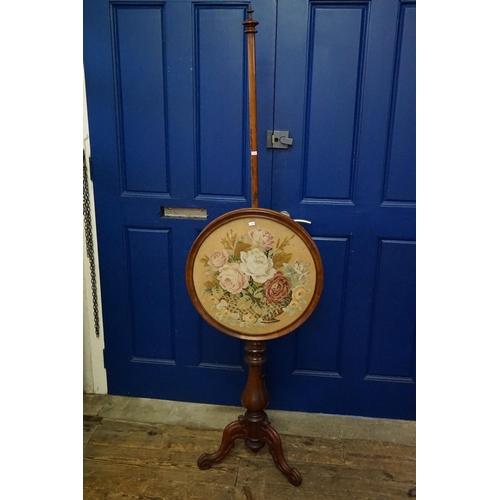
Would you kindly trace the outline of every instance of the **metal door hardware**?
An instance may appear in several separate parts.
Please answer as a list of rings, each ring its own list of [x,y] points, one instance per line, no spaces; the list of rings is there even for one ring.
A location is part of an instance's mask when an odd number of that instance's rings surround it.
[[[292,219],[296,222],[309,225],[313,223],[312,222],[308,220],[302,219]],[[289,217],[291,217],[289,213],[290,212],[285,211],[281,211],[281,213]]]
[[[274,131],[268,130],[266,137],[266,147],[273,149],[286,149],[293,144],[293,139],[289,137],[289,131]]]
[[[161,209],[161,217],[165,218],[184,219],[189,219],[206,220],[208,216],[207,209],[203,208],[181,207],[167,207],[163,206]]]

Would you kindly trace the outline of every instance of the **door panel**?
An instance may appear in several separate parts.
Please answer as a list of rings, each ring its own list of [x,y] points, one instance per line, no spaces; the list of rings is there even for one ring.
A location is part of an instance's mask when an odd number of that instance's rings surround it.
[[[415,73],[416,59],[416,21],[414,4],[402,4],[399,11],[398,28],[398,38],[396,44],[396,54],[394,68],[394,79],[392,83],[392,103],[389,127],[389,136],[385,168],[385,180],[383,200],[387,202],[403,202],[414,203],[416,199],[415,165],[416,161],[416,126],[415,121],[416,111],[415,107],[416,97]]]
[[[358,107],[359,88],[362,83],[360,71],[360,58],[365,44],[366,34],[366,5],[357,6],[350,8],[342,4],[312,4],[309,13],[310,17],[308,29],[306,82],[306,113],[303,133],[305,158],[301,174],[303,178],[302,198],[313,200],[350,200],[352,196],[353,163],[359,118]]]
[[[172,232],[168,229],[141,229],[127,227],[125,241],[127,257],[126,256],[128,302],[131,348],[132,359],[174,361],[174,336],[175,332],[173,300],[174,296],[171,259],[172,253]],[[159,247],[164,252],[156,252]],[[151,314],[152,309],[156,309],[155,314]]]
[[[387,240],[379,239],[378,244],[378,255],[376,263],[376,275],[373,296],[373,307],[370,320],[369,345],[369,353],[366,372],[368,377],[391,377],[411,380],[413,371],[413,356],[414,346],[412,340],[415,335],[408,318],[414,318],[415,290],[415,242],[406,240]],[[397,356],[392,355],[397,352]]]
[[[119,103],[117,112],[122,184],[124,192],[169,193],[169,171],[167,146],[168,142],[167,115],[167,97],[164,91],[166,78],[165,55],[163,47],[164,30],[163,25],[164,8],[161,4],[146,7],[142,5],[113,4],[112,12],[114,71],[116,90]]]
[[[242,35],[242,22],[245,18],[243,7],[229,8],[224,6],[194,5],[195,13],[194,33],[195,37],[195,65],[197,69],[195,83],[195,107],[197,128],[195,141],[196,163],[196,195],[204,197],[238,197],[245,202],[245,196],[248,172],[238,166],[248,164],[246,143],[243,139],[247,136],[246,90],[245,41]],[[227,73],[232,74],[232,78],[220,78]],[[210,167],[215,164],[220,166],[218,170]],[[213,29],[216,25],[225,29]],[[229,156],[233,161],[227,162]]]
[[[280,0],[276,2],[252,1],[259,24],[256,40],[259,147],[259,206],[288,211],[293,217],[311,220],[310,232],[318,245],[325,269],[325,288],[315,313],[297,331],[268,343],[268,362],[265,367],[272,408],[414,419],[415,403],[415,3],[396,0]],[[109,393],[180,400],[238,405],[245,380],[243,343],[218,332],[201,319],[189,301],[183,272],[192,242],[209,221],[230,210],[250,206],[246,45],[242,26],[247,2],[232,1],[152,0],[84,0],[84,55],[93,166]],[[208,220],[162,218],[162,207],[205,207]],[[266,150],[266,129],[288,130],[295,143],[287,150]]]
[[[313,221],[308,227],[321,252],[325,267],[325,288],[319,304],[308,323],[270,347],[267,379],[276,407],[308,411],[402,418],[414,418],[415,413],[415,153],[415,4],[396,0],[347,1],[316,1],[290,0],[278,4],[275,130],[289,130],[295,144],[287,151],[274,151],[272,209],[287,210],[293,217]],[[294,25],[294,31],[285,28]]]

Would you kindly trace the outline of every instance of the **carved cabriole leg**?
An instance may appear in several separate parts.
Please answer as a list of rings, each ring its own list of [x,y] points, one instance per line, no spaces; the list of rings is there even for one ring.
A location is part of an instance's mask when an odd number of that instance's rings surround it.
[[[293,486],[299,486],[302,482],[301,476],[297,469],[289,467],[284,457],[283,452],[281,438],[275,429],[271,426],[269,421],[262,423],[262,438],[269,447],[269,451],[276,465],[279,469],[288,479]]]
[[[276,430],[272,427],[264,410],[269,402],[269,396],[262,377],[262,366],[266,359],[265,355],[266,345],[264,341],[246,341],[245,348],[247,355],[244,360],[249,365],[248,380],[242,395],[242,403],[247,410],[244,416],[240,416],[237,421],[230,423],[224,430],[220,447],[214,454],[202,454],[198,460],[198,467],[203,470],[209,469],[212,465],[224,459],[234,446],[236,439],[244,439],[247,447],[256,454],[266,443],[274,461],[281,472],[286,476],[292,485],[298,486],[302,483],[302,478],[297,470],[288,466],[283,455],[281,439]]]
[[[212,454],[204,454],[199,457],[197,463],[198,467],[203,470],[209,469],[214,464],[224,459],[229,453],[234,446],[236,439],[245,439],[248,434],[247,424],[243,416],[239,416],[238,420],[234,421],[227,425],[223,432],[222,441],[218,450]]]

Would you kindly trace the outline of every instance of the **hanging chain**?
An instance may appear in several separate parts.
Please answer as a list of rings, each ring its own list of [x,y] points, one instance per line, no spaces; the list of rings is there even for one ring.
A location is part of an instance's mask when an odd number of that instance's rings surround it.
[[[95,334],[98,339],[100,335],[99,310],[97,291],[96,271],[95,266],[94,252],[92,228],[91,211],[90,197],[88,177],[87,164],[84,149],[83,154],[83,205],[84,225],[85,231],[86,251],[90,266],[92,297]]]

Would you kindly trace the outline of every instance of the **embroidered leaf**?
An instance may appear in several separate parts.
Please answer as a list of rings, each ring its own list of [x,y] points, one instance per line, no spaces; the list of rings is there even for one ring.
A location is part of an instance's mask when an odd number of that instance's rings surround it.
[[[225,249],[231,251],[234,249],[237,236],[231,229],[230,231],[226,233],[226,237],[221,239],[221,243]]]
[[[204,282],[204,286],[207,288],[212,288],[218,285],[219,284],[217,279],[213,278],[212,280]]]
[[[240,259],[240,255],[242,251],[247,251],[251,248],[251,244],[243,242],[241,242],[237,244],[234,249],[234,256],[236,260]]]
[[[273,257],[273,264],[275,268],[280,268],[284,266],[284,264],[289,262],[292,257],[292,254],[284,252],[276,253]]]
[[[207,256],[205,256],[200,259],[200,261],[205,265],[203,266],[208,267],[209,257]]]
[[[277,249],[280,250],[284,250],[285,247],[289,244],[290,240],[294,238],[296,236],[293,233],[291,237],[285,237],[285,238],[281,244],[280,245],[280,240],[278,240],[278,244],[276,246]]]

